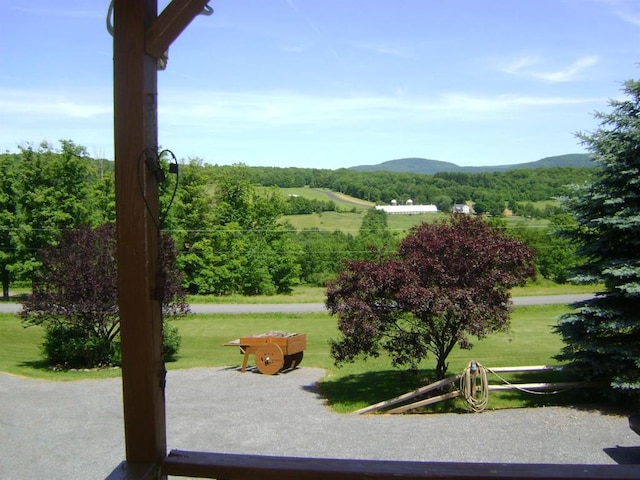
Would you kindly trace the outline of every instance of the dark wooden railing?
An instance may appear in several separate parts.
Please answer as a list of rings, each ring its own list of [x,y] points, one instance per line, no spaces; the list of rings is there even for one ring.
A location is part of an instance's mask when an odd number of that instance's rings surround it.
[[[236,454],[225,454],[174,450],[165,458],[160,467],[162,475],[198,478],[214,478],[224,480],[387,480],[395,479],[414,480],[511,479],[517,480],[534,479],[584,479],[603,480],[640,479],[640,465],[592,465],[468,463],[397,461],[282,457]]]

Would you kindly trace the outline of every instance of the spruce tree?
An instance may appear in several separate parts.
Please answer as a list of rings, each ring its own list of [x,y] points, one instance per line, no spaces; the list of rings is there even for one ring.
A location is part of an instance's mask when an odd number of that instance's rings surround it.
[[[578,254],[583,261],[575,270],[574,279],[582,283],[598,283],[604,285],[604,290],[592,299],[575,305],[572,312],[561,317],[556,329],[563,337],[565,345],[558,359],[569,361],[569,365],[590,379],[606,381],[618,392],[625,391],[637,397],[640,391],[640,81],[630,80],[624,83],[624,99],[610,100],[611,113],[596,112],[595,116],[601,123],[594,132],[577,134],[599,165],[599,173],[591,184],[580,188],[566,203],[576,216],[578,227],[566,233],[578,246]]]

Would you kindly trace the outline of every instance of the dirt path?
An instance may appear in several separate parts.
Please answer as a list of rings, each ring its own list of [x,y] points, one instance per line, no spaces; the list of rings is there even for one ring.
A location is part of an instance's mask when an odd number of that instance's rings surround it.
[[[323,194],[327,196],[330,200],[335,201],[344,202],[360,207],[373,207],[374,203],[348,196],[344,194],[326,190],[314,188],[309,188],[312,190]]]

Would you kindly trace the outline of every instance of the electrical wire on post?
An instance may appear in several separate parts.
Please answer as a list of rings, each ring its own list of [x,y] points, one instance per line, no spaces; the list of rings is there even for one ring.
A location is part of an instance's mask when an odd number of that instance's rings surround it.
[[[114,35],[113,14],[114,6],[114,2],[115,1],[111,0],[107,11],[106,20],[106,28],[109,34],[112,36]]]
[[[469,409],[475,412],[481,412],[487,407],[489,398],[488,381],[485,367],[475,361],[471,361],[463,372],[460,381],[460,385],[459,389]]]
[[[109,34],[113,37],[114,31],[113,13],[114,9],[114,0],[111,0],[107,11],[106,20],[106,28]],[[201,13],[200,14],[204,16],[210,16],[214,14],[214,10],[210,5],[205,5]]]
[[[167,149],[157,152],[152,149],[145,149],[138,158],[137,172],[139,189],[143,197],[144,203],[159,234],[176,197],[179,184],[179,165],[176,156],[171,150]],[[161,163],[161,158],[166,155],[170,156],[169,167],[169,172],[176,176],[172,193],[169,201],[160,214],[156,217],[149,203],[143,183],[142,170],[142,166],[145,165],[153,175],[158,185],[167,181],[166,175]]]
[[[158,156],[160,161],[165,154],[170,157],[169,162],[169,172],[175,175],[174,187],[169,201],[162,212],[159,221],[160,227],[162,230],[163,225],[176,197],[177,192],[179,184],[179,164],[175,155],[170,149],[165,149],[160,152]]]
[[[177,159],[174,153],[170,150],[166,149],[159,152],[153,149],[147,149],[142,152],[138,158],[137,173],[139,189],[142,196],[145,207],[155,227],[158,247],[158,270],[156,274],[156,285],[153,292],[153,298],[162,304],[164,299],[166,279],[167,275],[163,266],[164,252],[164,241],[162,235],[162,227],[171,208],[176,197],[179,181],[179,168]],[[167,155],[170,157],[169,164],[169,172],[175,174],[176,178],[171,196],[169,201],[163,210],[156,216],[154,211],[151,207],[144,184],[142,170],[144,165],[155,179],[157,186],[166,181],[166,175],[161,162],[162,157]]]
[[[155,216],[147,197],[146,190],[144,185],[142,167],[143,165],[147,166],[156,179],[157,184],[161,182],[163,173],[160,167],[157,152],[152,149],[146,149],[138,156],[137,169],[137,177],[140,194],[142,195],[145,206],[154,225],[159,236],[160,232],[160,218]]]

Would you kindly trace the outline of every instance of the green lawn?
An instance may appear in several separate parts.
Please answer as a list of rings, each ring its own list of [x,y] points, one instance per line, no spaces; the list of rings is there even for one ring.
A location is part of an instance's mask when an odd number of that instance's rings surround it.
[[[340,231],[354,235],[358,233],[366,210],[362,210],[357,212],[324,212],[315,214],[295,215],[282,216],[282,222],[289,222],[297,230],[317,228],[323,231]],[[407,234],[410,228],[423,222],[431,223],[443,219],[446,215],[439,213],[431,214],[405,215],[387,215],[387,221],[389,230],[403,237]]]
[[[358,233],[364,217],[364,211],[360,211],[356,213],[330,212],[323,212],[314,214],[294,215],[287,215],[282,217],[281,222],[288,222],[297,230],[309,229],[316,228],[322,231],[334,232],[335,231],[341,231],[345,233],[355,235]]]
[[[328,402],[336,411],[347,412],[384,400],[413,389],[433,379],[434,358],[424,361],[418,376],[408,375],[392,368],[387,358],[361,360],[340,368],[335,368],[329,354],[328,340],[337,335],[336,319],[326,314],[310,314],[195,315],[175,322],[182,337],[182,346],[177,361],[167,364],[168,370],[197,367],[239,366],[243,360],[238,348],[223,346],[225,342],[243,336],[275,330],[307,333],[308,343],[302,366],[326,368],[327,374],[320,387]],[[449,357],[449,372],[453,374],[461,372],[472,358],[489,367],[501,366],[554,364],[553,356],[561,349],[561,339],[551,333],[556,317],[568,310],[565,305],[517,307],[512,316],[512,326],[509,332],[495,334],[477,342],[471,351],[456,349]],[[43,331],[37,327],[23,328],[15,314],[0,315],[0,371],[16,375],[53,380],[70,380],[119,376],[119,370],[51,372],[40,363],[40,346]],[[566,398],[559,397],[531,398],[523,394],[507,393],[496,394],[492,392],[490,408],[500,408],[552,402],[568,402]],[[462,405],[450,402],[435,408],[458,409]],[[550,374],[537,377],[530,381],[544,381]]]
[[[325,299],[326,289],[323,287],[305,286],[294,286],[291,294],[271,295],[263,295],[247,296],[239,294],[235,294],[222,296],[208,295],[188,296],[188,303],[232,304],[271,304],[294,303],[322,303]]]

